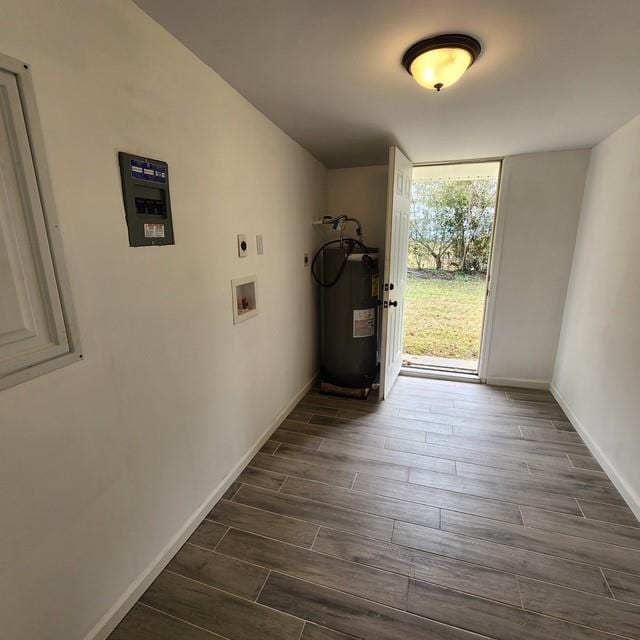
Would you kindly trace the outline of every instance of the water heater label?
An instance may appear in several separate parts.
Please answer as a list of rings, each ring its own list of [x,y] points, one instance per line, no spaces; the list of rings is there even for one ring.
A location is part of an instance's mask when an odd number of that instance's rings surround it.
[[[361,338],[373,336],[375,333],[375,317],[376,309],[374,308],[369,309],[353,310],[353,338]]]
[[[372,278],[371,283],[372,281],[371,290],[371,296],[377,298],[379,295],[379,276],[376,272],[372,276]]]

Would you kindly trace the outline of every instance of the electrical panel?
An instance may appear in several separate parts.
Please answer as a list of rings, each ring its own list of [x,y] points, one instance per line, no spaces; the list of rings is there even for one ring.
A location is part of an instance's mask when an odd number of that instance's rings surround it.
[[[129,242],[131,247],[175,244],[172,224],[168,166],[166,162],[120,152],[119,159],[126,219],[129,237]]]

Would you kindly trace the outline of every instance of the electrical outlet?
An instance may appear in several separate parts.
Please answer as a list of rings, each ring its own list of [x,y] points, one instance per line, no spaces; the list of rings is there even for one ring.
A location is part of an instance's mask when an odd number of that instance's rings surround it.
[[[308,253],[304,253],[304,265],[305,267],[309,266],[310,262]]]
[[[256,251],[258,255],[262,255],[264,253],[263,240],[263,236],[261,235],[256,235]]]
[[[238,250],[238,257],[246,257],[248,252],[248,245],[246,239],[246,234],[238,234],[237,238]]]

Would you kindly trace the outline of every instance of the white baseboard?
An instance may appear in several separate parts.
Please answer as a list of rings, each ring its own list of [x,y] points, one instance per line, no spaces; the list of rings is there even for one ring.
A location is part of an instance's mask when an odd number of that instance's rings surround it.
[[[490,385],[503,386],[507,386],[523,388],[534,389],[549,390],[550,386],[550,382],[545,380],[519,378],[503,377],[494,377],[488,376],[486,379],[486,383]]]
[[[591,436],[587,428],[580,420],[555,385],[551,382],[550,389],[552,394],[567,416],[573,426],[582,438],[587,447],[593,456],[604,470],[636,517],[640,520],[640,497],[637,493],[626,481],[619,473],[614,465],[598,444]]]
[[[141,573],[112,607],[107,612],[86,636],[83,640],[105,640],[156,578],[209,512],[250,461],[290,412],[306,394],[314,383],[317,377],[317,372],[277,416],[269,425],[257,441],[202,503],[163,549]]]

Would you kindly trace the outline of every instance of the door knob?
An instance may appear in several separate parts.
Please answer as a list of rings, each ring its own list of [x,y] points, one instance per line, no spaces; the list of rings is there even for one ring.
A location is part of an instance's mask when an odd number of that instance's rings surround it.
[[[389,301],[389,306],[392,306],[397,307],[398,303],[397,301]]]

